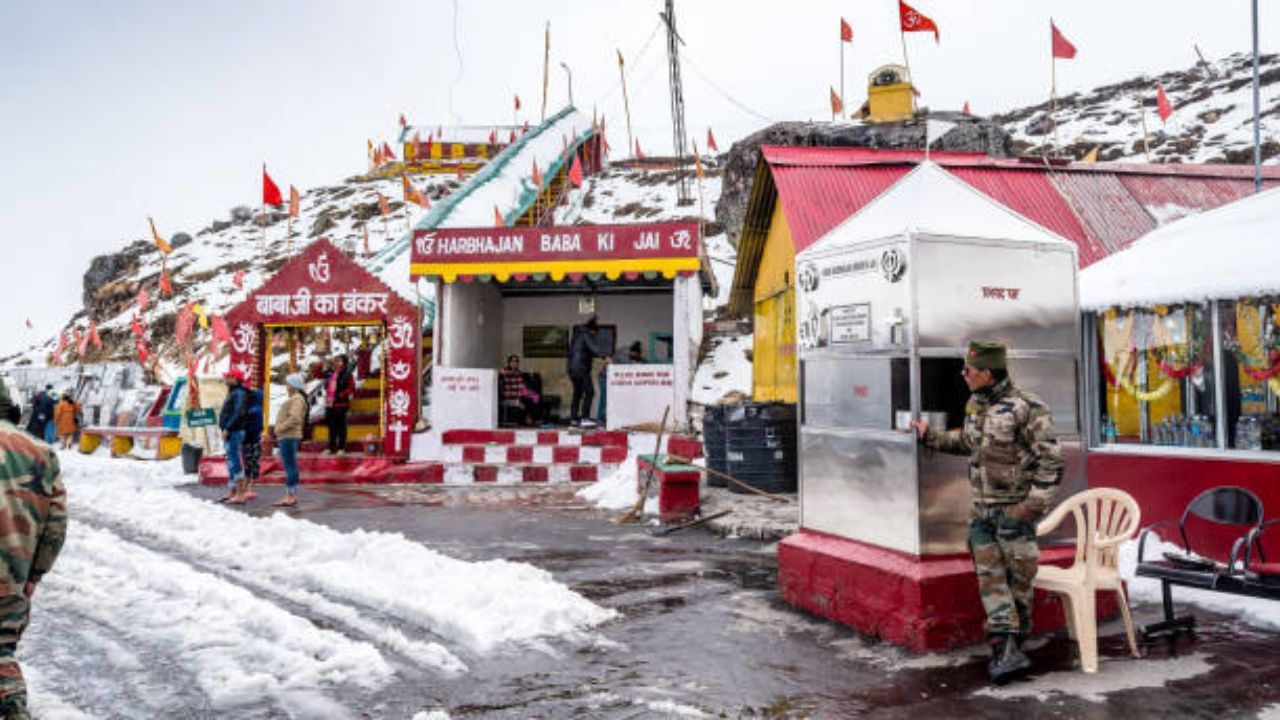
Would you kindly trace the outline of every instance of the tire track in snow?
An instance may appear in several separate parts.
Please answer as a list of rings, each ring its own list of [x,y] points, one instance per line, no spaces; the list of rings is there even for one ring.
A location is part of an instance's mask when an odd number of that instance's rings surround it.
[[[181,547],[149,537],[138,537],[133,528],[122,526],[110,519],[93,516],[91,521],[85,519],[81,511],[76,518],[90,526],[109,530],[129,541],[192,567],[227,583],[253,591],[256,595],[300,616],[318,616],[338,625],[345,635],[355,635],[395,654],[402,662],[449,676],[467,672],[468,666],[438,642],[425,642],[409,638],[393,624],[393,619],[372,608],[349,604],[325,597],[322,593],[261,579],[240,569],[205,559],[183,557]]]
[[[353,689],[368,693],[384,687],[395,673],[373,646],[318,627],[238,587],[83,522],[77,523],[53,572],[41,583],[39,608],[44,612],[77,615],[147,650],[140,656],[160,658],[179,667],[216,713],[261,709],[264,701],[293,716],[343,716],[351,713],[327,696],[327,691],[343,696]],[[120,716],[137,716],[133,707]]]

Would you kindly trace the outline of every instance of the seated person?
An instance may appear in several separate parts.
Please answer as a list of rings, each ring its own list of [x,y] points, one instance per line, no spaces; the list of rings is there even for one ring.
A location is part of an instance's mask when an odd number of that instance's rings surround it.
[[[518,355],[512,354],[507,359],[507,365],[499,371],[500,386],[502,395],[501,400],[504,407],[519,407],[523,409],[524,417],[528,422],[537,423],[540,418],[541,399],[538,393],[529,387],[526,374],[521,371],[519,366],[520,360]]]

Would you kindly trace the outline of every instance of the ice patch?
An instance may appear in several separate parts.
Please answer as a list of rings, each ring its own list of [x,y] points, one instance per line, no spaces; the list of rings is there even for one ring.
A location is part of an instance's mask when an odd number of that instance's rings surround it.
[[[412,718],[412,720],[452,720],[449,714],[443,710],[435,709],[437,710],[425,711],[421,711],[415,714]]]
[[[1101,657],[1099,672],[1089,674],[1077,671],[1045,673],[1026,682],[1000,687],[988,687],[977,690],[974,694],[998,699],[1031,698],[1045,701],[1058,694],[1075,696],[1092,702],[1105,702],[1108,694],[1131,689],[1164,687],[1168,682],[1191,678],[1210,672],[1214,667],[1202,653],[1162,660],[1145,659],[1136,661],[1129,658],[1113,660]]]

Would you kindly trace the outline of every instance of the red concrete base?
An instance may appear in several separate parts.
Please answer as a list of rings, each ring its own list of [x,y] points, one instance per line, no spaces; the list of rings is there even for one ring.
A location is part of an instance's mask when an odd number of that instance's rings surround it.
[[[979,597],[973,565],[968,555],[931,557],[919,557],[809,530],[802,530],[778,543],[779,586],[783,598],[790,604],[916,652],[942,651],[985,641],[985,615]],[[1056,597],[1037,591],[1033,621],[1035,633],[1055,631],[1065,625],[1062,604]],[[1043,548],[1041,564],[1068,565],[1073,559],[1074,547]],[[1100,619],[1117,616],[1118,607],[1114,593],[1099,593],[1097,611]]]

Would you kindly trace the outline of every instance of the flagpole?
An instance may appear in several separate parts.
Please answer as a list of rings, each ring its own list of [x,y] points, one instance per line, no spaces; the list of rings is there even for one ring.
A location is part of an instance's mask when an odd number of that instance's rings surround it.
[[[633,154],[635,149],[632,133],[631,117],[629,107],[629,101],[625,77],[624,60],[620,50],[617,51],[620,77],[627,125],[628,146],[628,152]]]
[[[550,39],[549,21],[547,21],[545,28],[544,59],[544,68],[542,90],[542,101],[541,118],[540,122],[545,122],[547,99],[547,92],[549,79],[548,75]]]
[[[844,72],[845,68],[844,63],[844,47],[845,43],[842,34],[839,39],[840,51],[840,70],[839,74],[840,80],[840,96],[842,111],[845,106],[845,81]],[[842,23],[844,22],[842,17]]]
[[[913,116],[915,115],[916,109],[915,95],[914,78],[910,69],[909,58],[905,41],[905,31],[901,30],[901,22],[900,25],[900,36],[904,58],[904,65],[907,70],[908,81],[912,91],[911,97]]]
[[[1148,133],[1145,118],[1145,108],[1140,97],[1137,99],[1143,137],[1143,144],[1145,161],[1150,164],[1149,142]]]
[[[1056,89],[1056,55],[1051,51],[1051,106],[1050,115],[1053,128],[1054,152],[1058,152],[1060,145],[1058,134],[1058,127],[1056,119],[1057,106]]]

